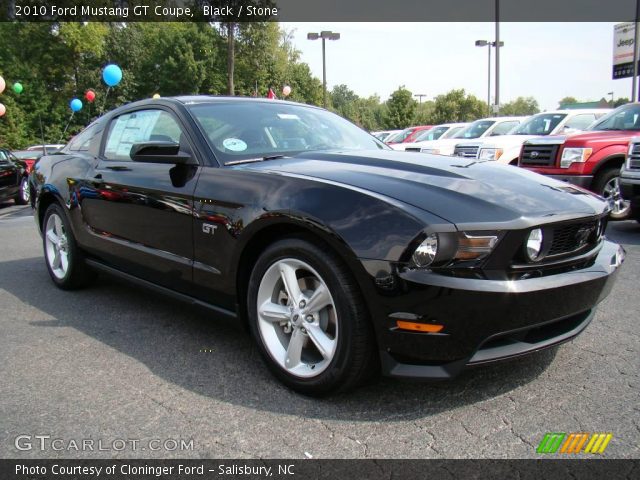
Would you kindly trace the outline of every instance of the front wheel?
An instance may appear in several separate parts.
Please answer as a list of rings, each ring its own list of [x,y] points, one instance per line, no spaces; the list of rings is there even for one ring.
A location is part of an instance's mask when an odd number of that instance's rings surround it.
[[[15,198],[15,203],[19,205],[25,205],[29,203],[30,199],[30,193],[28,181],[28,177],[26,175],[21,179],[19,191]]]
[[[66,216],[61,206],[54,203],[49,206],[45,213],[43,224],[43,242],[46,265],[52,280],[59,288],[67,290],[84,287],[92,280],[95,274],[84,262],[84,257],[76,242]]]
[[[250,329],[262,355],[272,373],[286,385],[299,392],[312,395],[320,395],[337,390],[347,390],[361,383],[377,370],[373,335],[366,308],[357,286],[350,273],[337,256],[304,239],[286,239],[271,245],[259,258],[250,277],[248,293],[248,309]]]
[[[620,168],[610,168],[598,174],[593,190],[607,200],[611,208],[610,218],[613,220],[624,220],[628,218],[631,209],[629,201],[625,200],[622,196],[619,182],[620,178]]]

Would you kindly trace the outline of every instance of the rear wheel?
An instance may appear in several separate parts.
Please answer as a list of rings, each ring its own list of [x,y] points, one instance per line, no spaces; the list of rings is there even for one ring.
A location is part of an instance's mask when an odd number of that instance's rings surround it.
[[[300,239],[286,239],[271,245],[259,258],[250,277],[248,293],[248,309],[250,329],[263,357],[273,374],[290,388],[305,394],[319,395],[338,390],[347,390],[356,386],[377,371],[373,336],[365,306],[355,282],[338,257],[308,241]]]
[[[30,199],[30,193],[28,181],[28,177],[26,175],[21,179],[19,191],[15,198],[15,203],[19,205],[25,205],[29,203]]]
[[[43,223],[43,242],[46,265],[52,280],[60,289],[74,289],[86,286],[96,274],[85,264],[83,254],[76,242],[66,216],[61,206],[54,203],[46,210]]]
[[[615,220],[625,220],[629,215],[631,210],[629,201],[625,200],[622,196],[619,182],[620,178],[620,168],[612,167],[600,172],[596,178],[594,186],[594,191],[606,199],[611,207],[610,219]]]

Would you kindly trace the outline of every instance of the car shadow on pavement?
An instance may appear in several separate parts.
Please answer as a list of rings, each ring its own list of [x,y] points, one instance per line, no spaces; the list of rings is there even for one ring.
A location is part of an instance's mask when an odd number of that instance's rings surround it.
[[[248,333],[235,322],[213,316],[208,312],[164,297],[102,274],[92,287],[79,291],[66,292],[57,289],[50,281],[42,257],[36,257],[0,263],[0,287],[24,302],[50,316],[52,320],[32,321],[30,325],[41,328],[71,327],[144,364],[154,374],[166,381],[199,394],[232,404],[255,409],[310,418],[358,421],[389,421],[424,418],[431,415],[506,394],[532,381],[542,374],[555,357],[556,349],[547,350],[521,359],[468,370],[454,380],[435,383],[415,383],[383,378],[350,392],[319,399],[304,397],[289,390],[272,377],[263,363]]]
[[[609,222],[607,227],[606,234],[607,238],[613,241],[626,246],[636,246],[640,245],[640,223],[634,220],[626,220],[628,221]]]

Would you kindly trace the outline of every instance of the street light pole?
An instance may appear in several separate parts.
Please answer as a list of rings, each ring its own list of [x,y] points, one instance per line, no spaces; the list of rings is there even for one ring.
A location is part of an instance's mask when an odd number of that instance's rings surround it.
[[[494,100],[496,111],[496,115],[499,111],[499,97],[500,75],[500,51],[499,22],[499,0],[495,0],[495,37],[496,35],[495,44],[496,49],[495,72],[495,96]]]
[[[419,104],[423,103],[422,102],[422,98],[428,96],[425,94],[414,94],[414,97],[418,97],[419,99]]]
[[[327,98],[326,75],[326,49],[325,40],[340,40],[340,33],[328,31],[323,31],[319,33],[307,33],[307,40],[315,40],[322,39],[322,51],[323,73],[323,104],[324,108],[327,108]]]
[[[326,49],[325,42],[326,38],[322,37],[322,50],[323,72],[323,106],[326,110],[327,106],[327,98],[326,75]]]
[[[499,42],[499,44],[486,40],[476,40],[475,46],[480,47],[488,47],[488,74],[487,97],[487,104],[490,111],[491,109],[491,48],[496,46],[496,52],[499,46],[504,46],[504,42]]]
[[[489,111],[490,113],[491,107],[491,49],[492,45],[488,41],[487,45],[488,49],[488,75],[487,96],[487,103]]]

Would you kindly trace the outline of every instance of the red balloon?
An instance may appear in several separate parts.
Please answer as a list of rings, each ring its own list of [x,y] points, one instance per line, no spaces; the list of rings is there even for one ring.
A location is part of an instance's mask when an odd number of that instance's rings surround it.
[[[88,102],[92,102],[95,100],[96,94],[93,90],[87,90],[85,94],[85,97]]]

